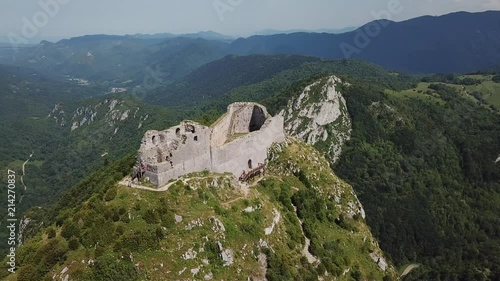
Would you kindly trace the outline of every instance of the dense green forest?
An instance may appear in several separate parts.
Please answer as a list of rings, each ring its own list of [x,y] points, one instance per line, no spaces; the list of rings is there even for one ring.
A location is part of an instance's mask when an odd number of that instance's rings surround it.
[[[500,183],[500,166],[494,163],[500,150],[500,115],[479,103],[461,95],[454,88],[441,84],[433,84],[429,88],[439,96],[439,101],[396,97],[385,93],[383,88],[358,81],[344,91],[353,124],[353,136],[339,162],[334,168],[337,173],[353,185],[368,214],[368,222],[385,252],[398,264],[417,262],[424,264],[405,280],[498,280],[500,276],[500,250],[497,245],[500,238]],[[383,103],[389,107],[379,107],[377,103]]]

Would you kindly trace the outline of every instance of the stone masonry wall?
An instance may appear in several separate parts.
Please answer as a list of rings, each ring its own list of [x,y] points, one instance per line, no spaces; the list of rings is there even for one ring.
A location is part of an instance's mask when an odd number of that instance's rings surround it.
[[[228,112],[210,128],[191,121],[184,121],[179,125],[164,131],[148,131],[143,138],[138,158],[148,164],[146,175],[150,181],[158,186],[163,186],[170,180],[189,173],[207,170],[220,173],[227,172],[233,173],[237,177],[244,171],[257,167],[258,163],[265,163],[268,148],[275,142],[281,142],[285,141],[283,117],[279,116],[270,118],[264,106],[252,103],[236,103],[228,106]]]

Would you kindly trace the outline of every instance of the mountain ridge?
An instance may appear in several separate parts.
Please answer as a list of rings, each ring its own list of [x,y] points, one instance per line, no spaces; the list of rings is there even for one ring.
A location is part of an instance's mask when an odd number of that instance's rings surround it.
[[[160,77],[166,82],[179,81],[196,68],[228,55],[277,54],[306,55],[330,60],[357,59],[365,60],[382,66],[389,70],[416,73],[461,73],[474,72],[497,67],[500,63],[500,53],[495,46],[500,45],[500,11],[488,11],[475,13],[460,12],[439,16],[424,16],[399,22],[390,21],[382,19],[370,22],[353,31],[339,34],[298,32],[289,34],[259,35],[233,40],[218,40],[218,35],[207,33],[173,37],[129,35],[90,35],[61,40],[56,43],[44,41],[36,46],[19,48],[17,52],[2,50],[6,55],[0,55],[0,62],[28,66],[60,75],[68,75],[96,80],[122,82],[131,80],[139,84],[146,74],[139,69],[153,68],[159,65],[164,68],[165,77]],[[172,57],[157,50],[166,48],[170,49],[165,53],[178,55]]]
[[[488,11],[477,13],[454,13],[437,17],[426,16],[399,22],[392,22],[382,25],[377,21],[369,23],[354,31],[338,35],[326,34],[306,34],[300,33],[265,36],[255,36],[234,41],[230,48],[231,52],[239,54],[260,53],[264,54],[283,53],[309,55],[332,59],[357,58],[379,64],[392,70],[420,73],[449,73],[470,72],[490,68],[498,64],[500,60],[500,52],[493,47],[500,45],[500,38],[494,35],[500,33],[500,11]],[[372,27],[375,31],[366,32],[366,27]],[[463,46],[457,50],[449,52],[453,47]],[[379,35],[368,36],[374,32]]]

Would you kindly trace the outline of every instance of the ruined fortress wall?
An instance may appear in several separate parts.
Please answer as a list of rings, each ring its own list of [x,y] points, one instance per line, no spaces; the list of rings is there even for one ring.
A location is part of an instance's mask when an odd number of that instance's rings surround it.
[[[254,104],[256,105],[250,106],[246,105],[239,108],[235,110],[232,119],[233,120],[231,130],[231,134],[237,134],[246,133],[260,129],[260,126],[265,122],[268,117],[267,110],[261,106]]]
[[[232,113],[231,111],[228,111],[212,128],[211,142],[211,146],[214,147],[219,147],[223,145],[227,140],[230,130],[231,123]]]
[[[172,164],[170,168],[174,167],[175,168],[181,167],[187,173],[210,168],[210,139],[211,129],[203,126],[195,126],[195,132],[181,132],[180,137],[180,142],[176,150],[172,151],[172,156],[171,158]]]
[[[237,134],[241,134],[250,132],[249,127],[254,127],[254,130],[258,130],[269,116],[269,115],[265,107],[254,103],[234,103],[229,106],[226,114],[213,126],[212,141],[211,140],[212,147],[219,147],[225,144],[230,136]]]
[[[210,152],[210,141],[211,129],[194,123],[184,122],[179,126],[173,127],[165,131],[149,131],[145,136],[141,150],[140,156],[148,165],[148,169],[146,175],[153,184],[160,185],[165,184],[169,179],[175,178],[189,173],[211,169]]]
[[[249,161],[251,161],[252,168],[257,167],[258,163],[265,163],[267,158],[268,148],[275,142],[281,142],[285,141],[285,136],[283,130],[283,117],[277,116],[267,120],[263,127],[258,131],[253,132],[245,136],[243,136],[221,147],[212,147],[212,171],[221,173],[224,172],[230,172],[237,176],[241,175],[244,170],[247,171],[250,169],[249,165]]]
[[[148,131],[144,136],[139,153],[139,158],[147,164],[147,170],[145,176],[149,177],[150,181],[158,186],[165,185],[170,180],[190,173],[208,170],[221,173],[230,172],[239,177],[243,172],[257,167],[259,163],[266,163],[268,148],[275,142],[285,142],[284,128],[284,121],[282,116],[270,117],[265,107],[252,103],[234,103],[228,107],[228,112],[215,124],[210,128],[191,121],[184,121],[179,125],[164,131]]]

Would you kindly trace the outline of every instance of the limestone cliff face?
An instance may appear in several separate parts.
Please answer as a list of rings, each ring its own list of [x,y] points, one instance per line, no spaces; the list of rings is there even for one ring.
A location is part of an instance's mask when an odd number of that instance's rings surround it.
[[[113,128],[113,133],[116,134],[121,124],[129,119],[137,119],[137,128],[140,129],[144,120],[145,120],[149,117],[141,114],[139,107],[134,108],[129,105],[123,100],[109,98],[111,99],[105,99],[95,104],[89,104],[80,106],[73,110],[65,111],[67,110],[62,104],[56,104],[48,117],[55,120],[54,121],[62,127],[67,127],[74,131],[102,120],[101,123],[107,127]]]
[[[351,122],[347,109],[346,103],[344,98],[338,89],[340,85],[348,85],[335,76],[331,76],[317,81],[305,88],[301,94],[289,101],[287,108],[280,113],[285,119],[285,129],[288,134],[296,137],[312,145],[319,145],[326,148],[327,156],[331,162],[336,162],[341,154],[343,144],[350,139],[352,129]]]

